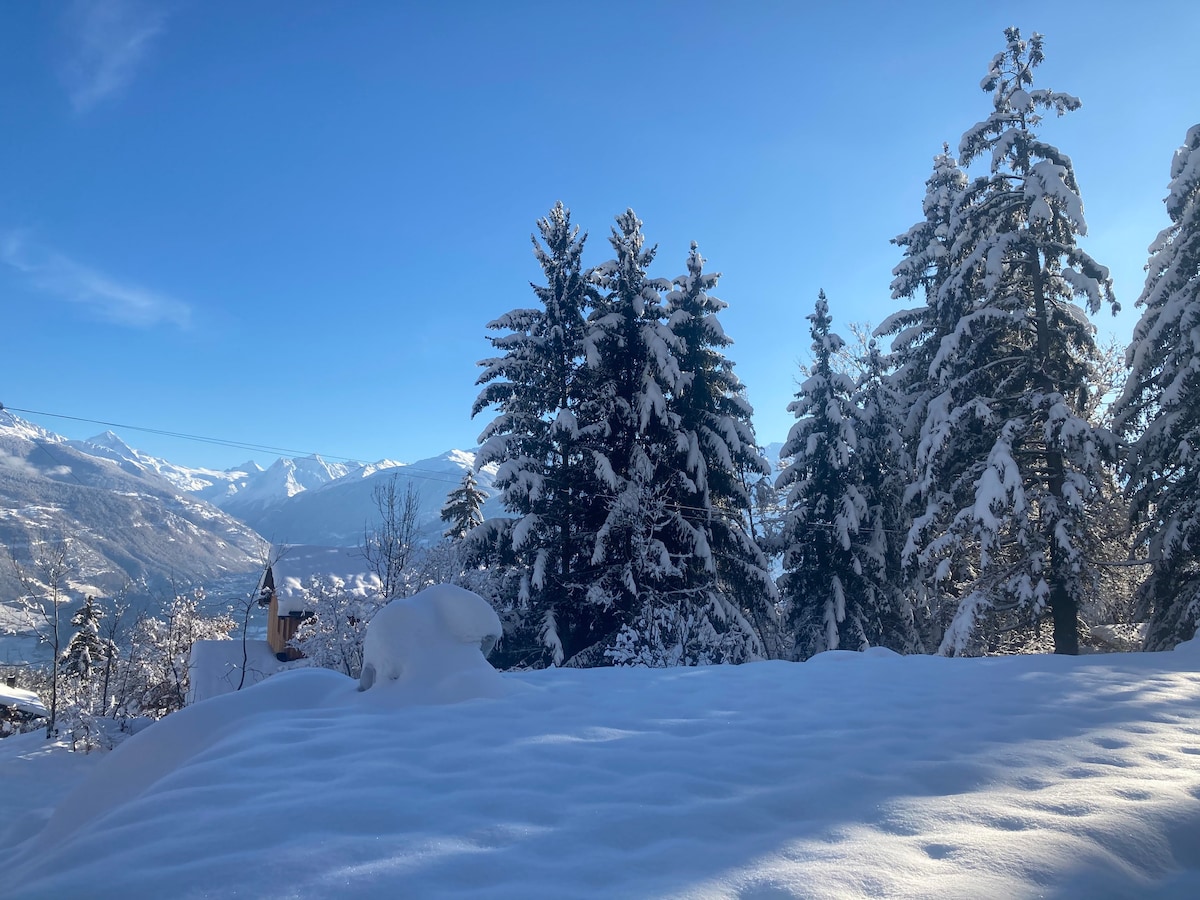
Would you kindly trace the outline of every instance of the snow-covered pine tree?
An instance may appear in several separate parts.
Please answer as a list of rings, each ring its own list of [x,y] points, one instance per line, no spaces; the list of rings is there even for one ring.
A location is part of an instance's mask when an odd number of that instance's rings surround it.
[[[676,354],[681,344],[667,325],[661,293],[673,287],[670,282],[646,274],[657,248],[646,248],[641,222],[631,209],[619,216],[609,239],[616,257],[594,268],[592,278],[602,292],[588,321],[586,349],[593,390],[585,406],[587,421],[597,424],[588,434],[594,472],[602,484],[605,515],[593,545],[593,578],[587,594],[589,621],[575,623],[571,645],[589,652],[578,661],[594,663],[597,652],[616,662],[679,664],[703,660],[688,651],[695,643],[710,644],[713,636],[701,633],[705,623],[695,615],[700,593],[689,588],[686,571],[694,556],[707,551],[697,546],[698,535],[683,518],[678,500],[684,475],[674,464],[674,455],[687,441],[679,431],[679,414],[668,408],[668,398],[681,381]]]
[[[955,235],[951,224],[968,179],[945,143],[942,152],[934,157],[932,175],[926,180],[922,219],[891,242],[903,249],[903,260],[893,269],[892,299],[917,300],[920,304],[898,311],[887,318],[874,332],[876,337],[892,336],[887,378],[889,396],[896,401],[895,415],[901,426],[908,480],[902,524],[906,530],[924,507],[912,468],[931,401],[943,391],[931,368],[944,340],[953,333],[961,318],[971,310],[973,299],[970,282],[964,279],[946,290]],[[902,555],[902,565],[924,643],[939,644],[962,584],[962,572],[953,570],[936,573],[931,565],[923,565],[921,555],[911,552]]]
[[[483,523],[482,506],[487,497],[479,488],[473,471],[467,470],[459,486],[449,493],[440,514],[441,519],[449,525],[443,536],[460,542],[469,531]]]
[[[640,222],[631,210],[618,218],[611,240],[617,258],[585,273],[579,264],[583,243],[560,204],[540,226],[545,248],[534,239],[547,287],[536,288],[543,309],[517,310],[490,324],[511,333],[491,340],[504,354],[486,361],[475,413],[494,403],[500,413],[484,432],[477,464],[499,463],[497,482],[512,519],[486,522],[471,535],[495,535],[521,578],[518,630],[536,631],[547,663],[581,665],[627,662],[655,664],[740,661],[766,655],[759,632],[772,618],[770,583],[763,555],[746,529],[744,470],[762,471],[742,387],[718,349],[729,344],[714,314],[724,305],[706,295],[716,276],[705,276],[696,250],[677,290],[678,305],[668,310],[661,296],[674,285],[646,274],[655,250],[645,248]],[[682,378],[678,356],[691,347],[695,371]],[[507,638],[507,651],[530,663],[524,644]]]
[[[761,637],[736,596],[722,591],[722,576],[733,577],[739,555],[744,577],[758,564],[753,542],[738,544],[745,528],[718,521],[711,487],[736,465],[734,453],[753,453],[753,434],[732,420],[743,418],[741,390],[726,361],[713,352],[724,340],[706,292],[716,279],[704,275],[698,251],[678,285],[646,274],[656,251],[645,248],[640,219],[629,209],[618,218],[610,240],[617,257],[593,270],[602,296],[589,320],[588,359],[596,379],[589,420],[602,424],[592,444],[596,470],[607,486],[607,516],[598,532],[593,559],[598,575],[589,596],[599,613],[594,628],[596,645],[611,662],[656,665],[737,662],[765,655]],[[680,369],[690,345],[680,332],[691,334],[690,370]],[[664,305],[662,291],[672,291],[672,303]],[[720,463],[721,443],[728,459]]]
[[[903,259],[893,270],[892,299],[921,299],[921,305],[893,313],[875,331],[875,337],[893,335],[889,365],[895,369],[890,377],[902,406],[902,422],[907,445],[913,450],[930,400],[937,392],[937,383],[931,380],[930,369],[943,339],[953,332],[960,318],[969,310],[970,298],[954,292],[941,292],[949,271],[954,235],[951,230],[952,215],[968,180],[946,144],[942,153],[934,157],[933,173],[927,181],[923,205],[924,219],[891,241],[903,249]]]
[[[856,433],[855,467],[860,479],[858,488],[866,504],[866,514],[859,530],[860,558],[862,566],[864,628],[870,642],[905,654],[925,652],[921,634],[923,622],[918,621],[913,599],[916,592],[910,572],[905,572],[902,553],[911,519],[906,510],[905,494],[911,478],[911,465],[901,426],[906,405],[887,369],[885,359],[874,341],[869,342],[853,401],[860,419]]]
[[[1148,549],[1153,568],[1139,592],[1150,621],[1145,646],[1150,650],[1167,649],[1193,636],[1200,621],[1200,124],[1189,128],[1183,145],[1174,155],[1166,204],[1171,223],[1151,245],[1145,287],[1137,302],[1144,309],[1127,354],[1129,377],[1115,410],[1115,427],[1134,441],[1125,467],[1133,521],[1140,526],[1139,542]]]
[[[94,667],[101,664],[106,656],[106,648],[100,634],[100,621],[103,614],[90,594],[86,596],[84,604],[75,612],[70,621],[71,626],[75,629],[62,656],[60,670],[63,674],[77,679],[81,682],[86,682],[91,679]]]
[[[93,715],[105,715],[106,691],[100,690],[104,682],[103,673],[107,672],[118,655],[118,649],[112,641],[101,635],[100,624],[103,614],[92,595],[87,595],[84,603],[72,616],[70,624],[75,629],[60,659],[60,672],[63,677],[65,702],[60,720],[70,729],[73,742],[81,740],[85,747],[90,746],[96,736],[93,730]]]
[[[993,113],[965,133],[958,152],[964,165],[983,157],[989,164],[989,174],[975,179],[958,197],[949,231],[954,237],[938,302],[969,302],[967,310],[940,343],[930,365],[930,377],[941,391],[928,402],[916,457],[917,483],[925,508],[914,524],[906,552],[939,578],[961,578],[969,583],[940,645],[943,652],[967,652],[984,617],[1006,612],[1018,621],[1037,622],[1048,613],[1052,617],[1056,652],[1077,653],[1079,604],[1095,571],[1085,552],[1089,545],[1087,508],[1103,480],[1103,458],[1113,450],[1111,436],[1087,419],[1088,395],[1098,357],[1092,327],[1077,298],[1094,314],[1106,303],[1117,308],[1107,271],[1077,246],[1077,237],[1087,232],[1071,159],[1035,134],[1042,108],[1062,114],[1081,105],[1074,96],[1047,90],[1032,90],[1033,70],[1044,60],[1040,34],[1025,42],[1016,28],[1009,28],[1004,51],[996,55],[981,86],[993,95]]]
[[[720,275],[703,271],[704,260],[693,241],[687,262],[687,272],[674,280],[674,289],[665,296],[668,325],[678,341],[676,353],[680,377],[667,406],[679,419],[675,426],[680,439],[673,464],[680,474],[674,481],[678,488],[674,501],[685,525],[693,531],[690,541],[695,549],[685,568],[688,587],[698,593],[698,607],[721,637],[720,648],[711,651],[717,659],[738,662],[770,655],[766,644],[773,644],[778,629],[775,614],[776,588],[768,570],[769,562],[750,533],[748,478],[770,476],[770,466],[758,450],[751,418],[753,411],[723,349],[732,345],[717,316],[728,305],[711,294]]]
[[[560,202],[537,225],[541,240],[532,237],[534,252],[544,276],[544,285],[532,285],[540,305],[529,309],[516,309],[488,324],[489,328],[507,333],[490,339],[500,355],[482,361],[481,391],[473,407],[473,416],[492,404],[499,412],[480,436],[481,448],[475,464],[499,463],[495,483],[512,518],[484,523],[482,530],[494,535],[498,559],[510,561],[521,585],[513,613],[523,628],[535,630],[545,647],[547,661],[560,662],[566,657],[560,633],[576,627],[574,611],[585,605],[598,511],[593,462],[581,443],[581,403],[591,393],[583,366],[585,315],[597,296],[580,261],[586,238],[570,223],[570,213]]]
[[[777,488],[786,491],[785,549],[779,587],[794,638],[794,658],[805,659],[824,650],[839,649],[861,650],[869,646],[870,612],[862,606],[867,589],[863,574],[871,559],[860,543],[860,532],[868,513],[867,498],[860,492],[856,457],[858,416],[852,401],[854,381],[834,367],[833,360],[844,341],[830,330],[832,320],[823,289],[809,317],[812,355],[810,370],[789,409],[796,417],[780,456],[791,461],[777,478]]]

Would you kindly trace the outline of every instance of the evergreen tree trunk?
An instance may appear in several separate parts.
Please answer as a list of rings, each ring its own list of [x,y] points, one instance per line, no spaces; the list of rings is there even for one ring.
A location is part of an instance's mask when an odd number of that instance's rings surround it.
[[[1078,620],[1078,605],[1059,574],[1052,574],[1050,603],[1053,626],[1054,650],[1055,654],[1078,655],[1079,649]],[[1060,564],[1055,561],[1062,553],[1055,548],[1051,553],[1051,564],[1056,570]]]
[[[1052,616],[1055,654],[1077,655],[1079,646],[1078,625],[1078,604],[1069,584],[1065,568],[1069,565],[1060,547],[1055,533],[1057,524],[1067,502],[1064,491],[1065,483],[1065,466],[1062,453],[1058,450],[1059,432],[1057,426],[1047,438],[1045,456],[1049,496],[1058,508],[1053,516],[1046,522],[1047,533],[1045,539],[1049,552],[1050,571],[1047,576],[1050,587],[1049,604]],[[1034,291],[1034,305],[1040,388],[1048,394],[1055,391],[1055,386],[1048,372],[1051,364],[1051,340],[1049,316],[1040,253],[1034,250],[1031,261]]]

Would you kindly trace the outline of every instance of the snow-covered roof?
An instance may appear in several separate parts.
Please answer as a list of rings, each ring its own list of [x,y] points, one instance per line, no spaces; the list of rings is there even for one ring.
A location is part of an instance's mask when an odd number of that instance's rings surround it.
[[[0,682],[0,706],[10,707],[33,715],[42,716],[48,715],[48,711],[39,698],[34,692],[15,687],[8,687]]]
[[[341,590],[354,596],[368,597],[377,594],[381,587],[380,579],[370,568],[366,560],[357,548],[346,548],[311,546],[290,546],[271,566],[280,616],[302,609],[305,590],[314,577],[334,579]]]
[[[267,642],[263,640],[246,640],[244,648],[242,640],[198,640],[192,644],[188,660],[189,689],[187,699],[188,705],[216,696],[251,686],[288,667],[277,659]],[[245,678],[241,677],[244,666]]]

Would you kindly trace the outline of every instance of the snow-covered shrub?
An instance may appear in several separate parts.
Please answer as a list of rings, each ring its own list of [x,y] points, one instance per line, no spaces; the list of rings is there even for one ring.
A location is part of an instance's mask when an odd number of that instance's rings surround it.
[[[349,590],[343,578],[335,576],[319,576],[313,575],[302,589],[302,606],[305,616],[290,643],[316,666],[336,670],[356,679],[362,666],[364,640],[369,623],[385,601],[379,593]]]

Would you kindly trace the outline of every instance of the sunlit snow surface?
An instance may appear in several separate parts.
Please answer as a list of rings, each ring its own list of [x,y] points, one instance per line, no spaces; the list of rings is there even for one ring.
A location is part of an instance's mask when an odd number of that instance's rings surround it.
[[[433,706],[412,692],[356,691],[356,682],[328,671],[286,672],[242,693],[217,697],[165,719],[102,759],[77,758],[90,772],[44,826],[30,778],[52,797],[60,780],[78,778],[74,756],[17,753],[0,744],[1,894],[11,897],[584,897],[1200,897],[1200,652],[1066,658],[1039,656],[970,660],[834,652],[800,665],[779,662],[702,669],[551,671],[503,676],[502,696]]]

